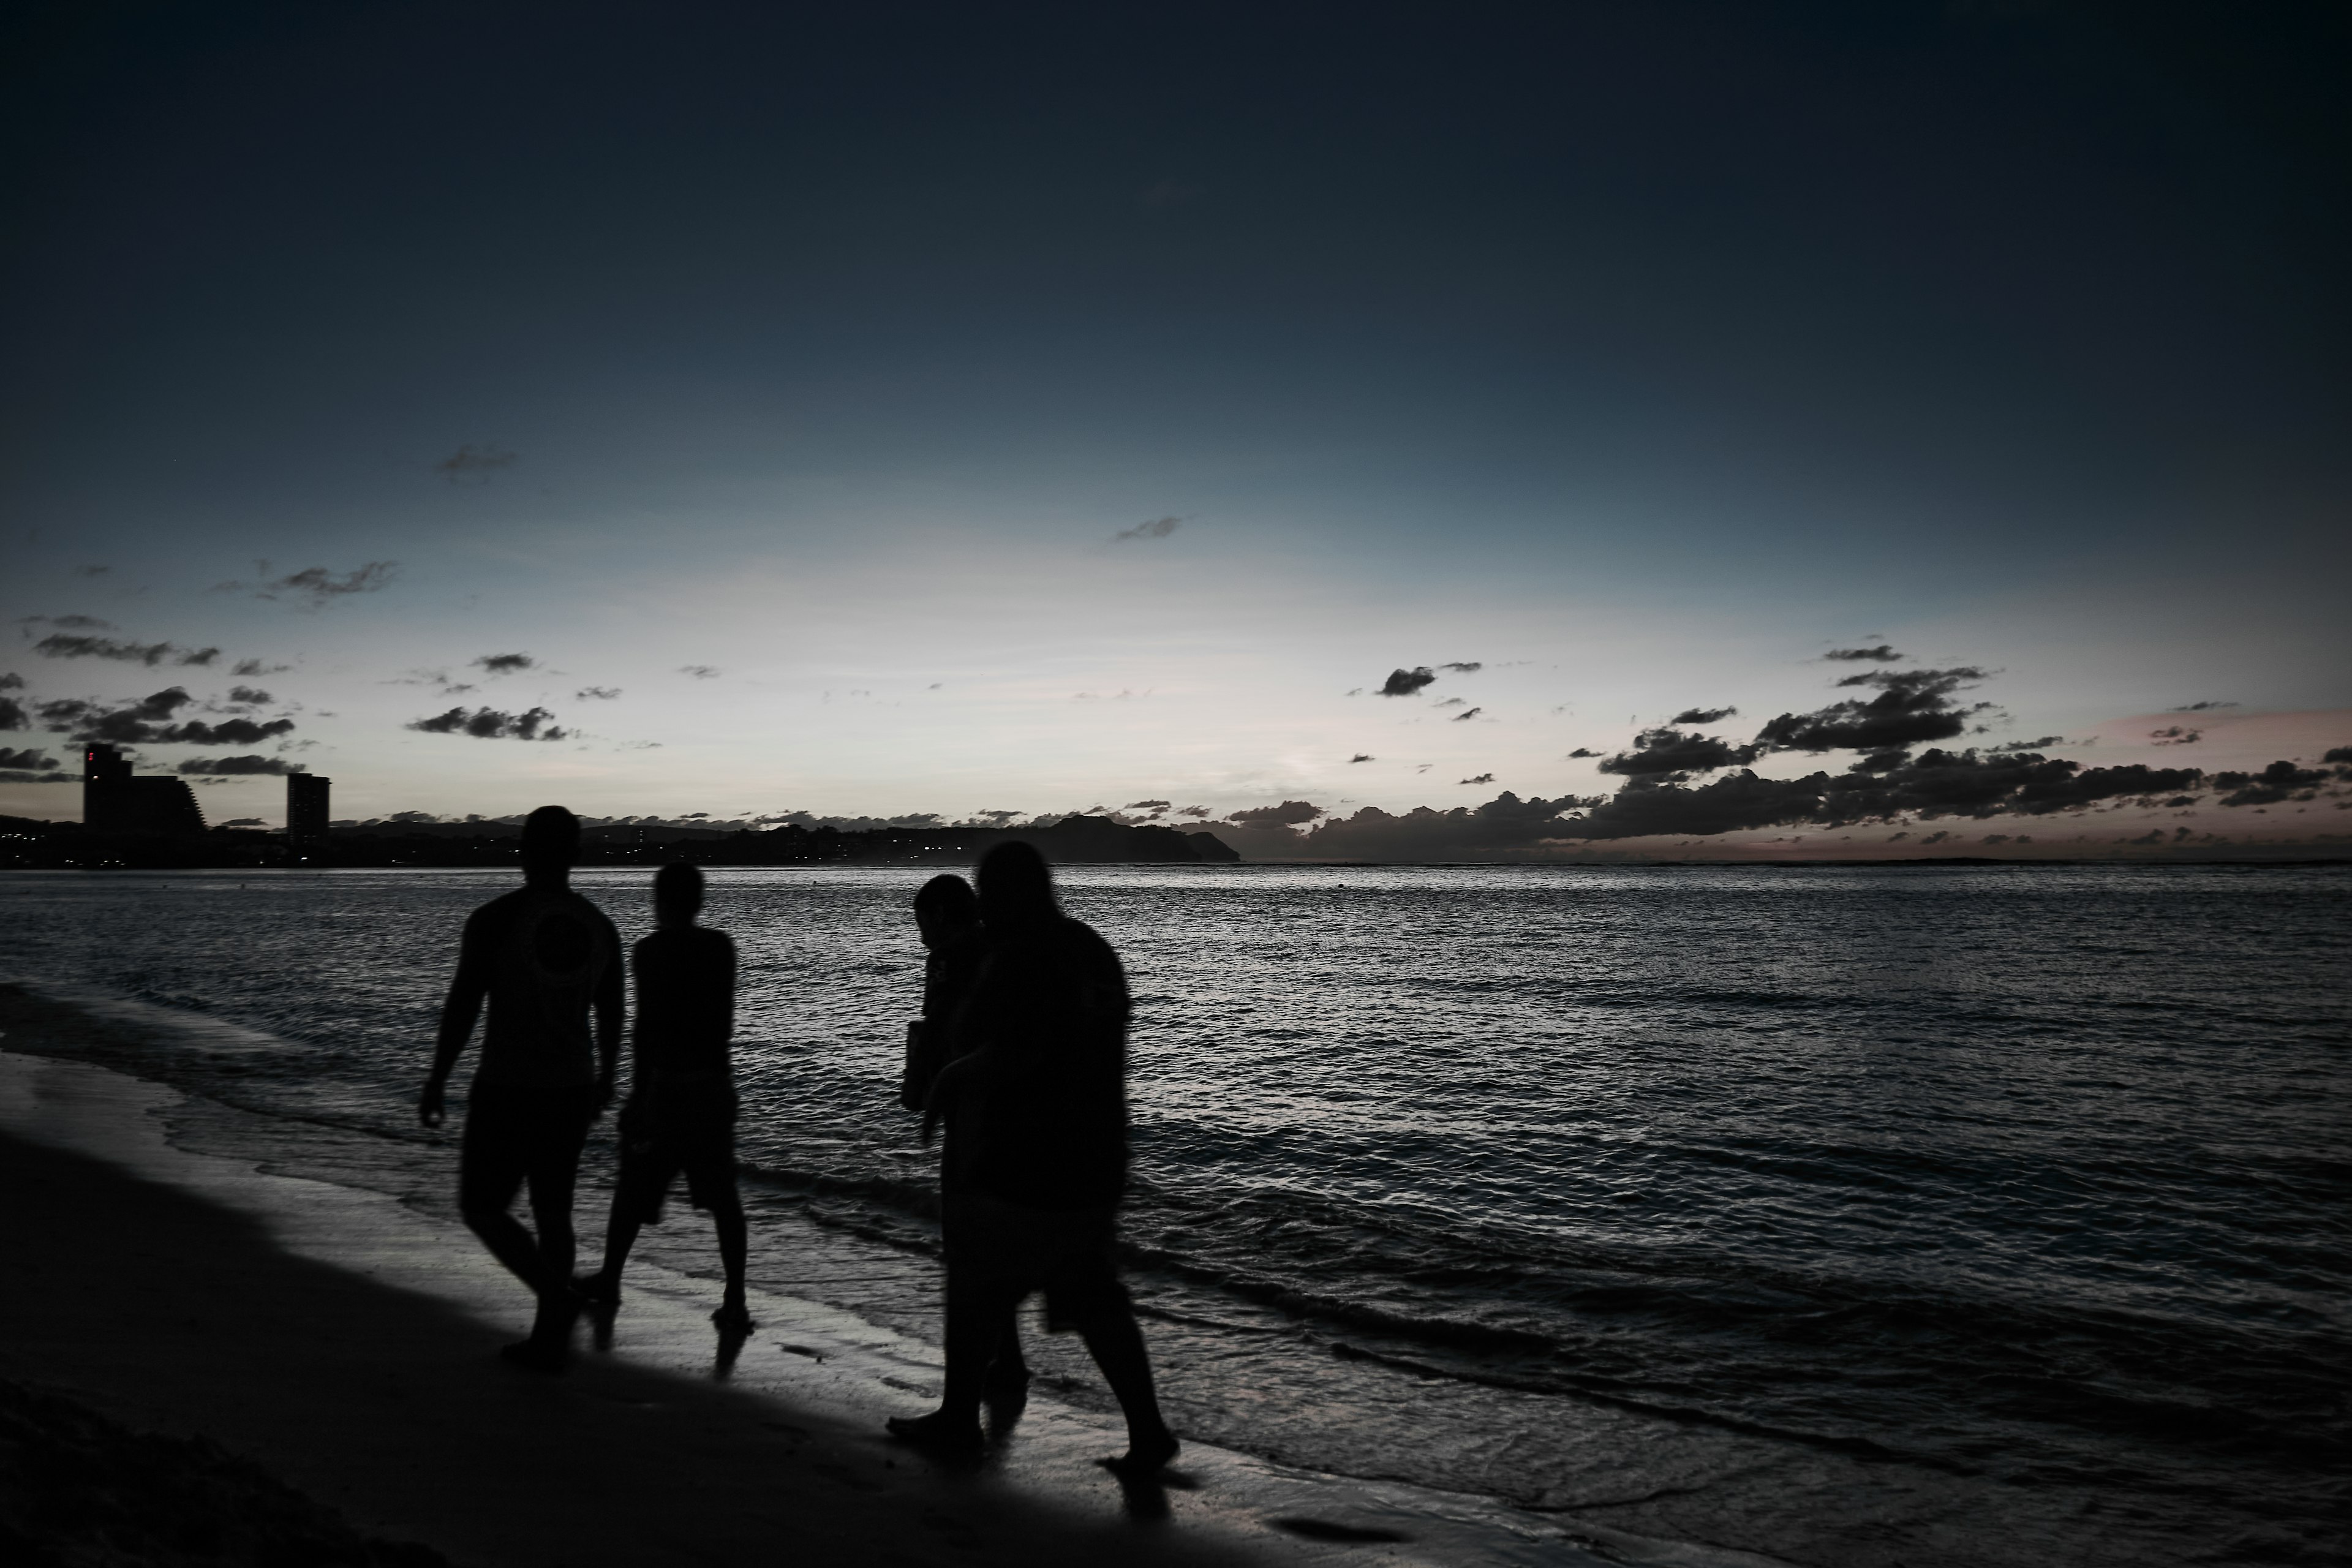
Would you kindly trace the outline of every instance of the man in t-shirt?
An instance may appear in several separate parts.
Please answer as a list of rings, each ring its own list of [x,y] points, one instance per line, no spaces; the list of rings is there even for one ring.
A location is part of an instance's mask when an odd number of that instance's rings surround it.
[[[979,868],[979,895],[990,951],[957,1022],[958,1054],[935,1079],[930,1103],[950,1123],[941,1174],[947,1280],[944,1385],[940,1408],[921,1417],[892,1418],[889,1430],[904,1440],[942,1448],[975,1448],[982,1439],[978,1416],[988,1365],[1027,1294],[1044,1291],[1048,1331],[1076,1329],[1120,1405],[1129,1427],[1129,1451],[1105,1463],[1126,1473],[1150,1473],[1169,1462],[1180,1447],[1161,1417],[1147,1352],[1115,1260],[1115,1210],[1126,1188],[1128,1152],[1124,1051],[1130,1000],[1118,958],[1097,932],[1060,912],[1045,860],[1032,846],[1015,840],[991,848]]]
[[[737,1106],[729,1056],[738,959],[727,934],[695,924],[706,894],[700,868],[683,861],[663,867],[654,880],[656,930],[635,944],[630,960],[636,997],[631,1093],[619,1119],[622,1152],[602,1268],[579,1281],[580,1294],[605,1308],[617,1308],[621,1274],[642,1225],[658,1222],[668,1188],[683,1173],[692,1205],[711,1214],[726,1277],[721,1304],[711,1317],[723,1334],[747,1334],[753,1326],[745,1302],[747,1226],[735,1181],[733,1132]]]
[[[457,971],[443,1011],[435,1061],[420,1098],[419,1119],[428,1128],[442,1124],[446,1084],[488,1001],[480,1061],[469,1089],[460,1152],[459,1203],[464,1220],[499,1261],[534,1291],[538,1306],[530,1336],[500,1352],[516,1363],[548,1372],[562,1368],[577,1309],[571,1280],[575,1247],[571,1211],[577,1165],[589,1126],[611,1098],[622,1024],[623,984],[618,934],[602,911],[567,886],[580,840],[579,819],[561,806],[543,806],[527,817],[520,838],[525,887],[482,906],[465,923]],[[517,1195],[527,1184],[536,1237],[509,1212]]]

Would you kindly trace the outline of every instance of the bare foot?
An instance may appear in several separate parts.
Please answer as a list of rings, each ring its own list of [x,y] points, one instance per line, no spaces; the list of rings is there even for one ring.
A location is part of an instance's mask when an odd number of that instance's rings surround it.
[[[724,1301],[711,1315],[711,1321],[722,1333],[749,1334],[756,1326],[744,1302],[739,1300]]]
[[[890,1417],[885,1424],[891,1436],[903,1443],[943,1452],[972,1452],[983,1446],[983,1436],[976,1416],[954,1417],[943,1409],[919,1417]]]
[[[1181,1443],[1165,1428],[1147,1438],[1130,1437],[1130,1447],[1125,1454],[1098,1460],[1098,1464],[1122,1477],[1144,1477],[1158,1471],[1172,1460],[1181,1450]]]

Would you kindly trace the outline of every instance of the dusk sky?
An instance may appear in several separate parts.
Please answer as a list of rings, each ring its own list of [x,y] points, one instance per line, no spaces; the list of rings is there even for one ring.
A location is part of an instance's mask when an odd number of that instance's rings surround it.
[[[1672,840],[1724,848],[2029,830],[2039,842],[2352,833],[2338,749],[2352,746],[2345,13],[2325,6],[1955,5],[621,6],[370,5],[73,8],[9,26],[0,614],[0,814],[77,817],[79,737],[129,738],[142,771],[189,770],[209,819],[281,819],[279,767],[331,774],[337,816],[512,814],[554,799],[598,817],[1053,814],[1099,806],[1219,828],[1262,854],[1287,821],[1601,796],[1659,782],[1640,754],[1685,747],[1671,789],[1915,768],[1929,746],[2200,774],[1950,817],[1887,805],[1661,816]],[[1840,731],[1837,704],[1884,700],[1902,732]],[[2210,778],[2290,762],[2269,796]]]

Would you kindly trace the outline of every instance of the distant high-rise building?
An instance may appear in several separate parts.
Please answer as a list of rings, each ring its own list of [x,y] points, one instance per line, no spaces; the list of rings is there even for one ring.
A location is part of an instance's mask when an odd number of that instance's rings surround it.
[[[165,775],[136,776],[129,761],[114,747],[93,742],[86,747],[84,769],[84,826],[99,833],[182,835],[205,833],[205,824],[193,792],[184,779]]]
[[[322,844],[328,835],[331,779],[304,772],[287,774],[287,832],[289,843],[297,846]]]

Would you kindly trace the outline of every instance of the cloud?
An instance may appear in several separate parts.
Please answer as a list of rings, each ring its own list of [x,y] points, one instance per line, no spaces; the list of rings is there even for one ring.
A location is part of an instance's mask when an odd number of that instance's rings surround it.
[[[1454,716],[1451,721],[1457,722],[1466,721],[1474,719],[1483,712],[1483,707],[1473,707],[1462,713]]]
[[[1491,772],[1457,781],[1460,785],[1473,785],[1495,783],[1495,775]]]
[[[2177,707],[2167,710],[2174,712],[2197,712],[2233,708],[2241,705],[2237,701],[2207,700]]]
[[[2327,763],[2352,764],[2352,746],[2332,748],[2323,755],[2323,762]]]
[[[2203,775],[2196,769],[2152,769],[2143,764],[2086,769],[2074,762],[2031,754],[1995,756],[1931,750],[1914,761],[1874,771],[1858,766],[1842,774],[1817,773],[1794,780],[1766,780],[1745,769],[1696,788],[1655,777],[1639,777],[1564,831],[1563,837],[1618,837],[1668,834],[1714,834],[1780,826],[1843,826],[1908,816],[1928,819],[1950,816],[2048,815],[2116,798],[2150,796],[2198,786]]]
[[[1971,750],[1956,753],[1932,749],[1915,761],[1885,774],[1864,775],[1853,773],[1831,778],[1814,820],[1834,825],[1908,815],[1928,819],[1948,816],[2047,815],[2112,799],[2167,794],[2199,785],[2203,775],[2196,769],[2154,769],[2142,764],[2085,769],[2074,762],[2026,753],[1988,758]]]
[[[575,700],[607,700],[618,699],[623,693],[621,689],[598,686],[591,686],[579,689],[575,694]]]
[[[1172,815],[1204,819],[1213,815],[1209,807],[1199,805],[1191,805],[1175,809]]]
[[[1833,649],[1822,656],[1825,660],[1854,662],[1864,661],[1892,662],[1903,659],[1907,657],[1884,643],[1873,647]]]
[[[23,689],[26,683],[21,676],[14,672],[0,673],[0,690]]]
[[[71,734],[77,741],[120,744],[166,743],[253,745],[290,732],[297,727],[292,720],[283,718],[261,723],[241,716],[209,724],[202,721],[173,721],[178,710],[194,700],[184,688],[173,686],[132,703],[111,709],[76,699],[40,703],[37,712],[47,728]]]
[[[486,708],[470,711],[459,705],[441,714],[414,721],[404,727],[428,733],[462,734],[476,738],[509,738],[528,741],[559,741],[572,737],[570,731],[548,722],[554,717],[549,710],[536,707],[516,715]]]
[[[1601,757],[1603,753],[1589,748],[1580,747],[1566,754],[1570,759],[1578,759]]]
[[[231,688],[230,700],[235,702],[257,705],[267,705],[276,700],[269,692],[257,688],[237,685]]]
[[[1162,516],[1117,532],[1112,536],[1113,542],[1126,542],[1150,540],[1165,538],[1176,531],[1183,520],[1175,516]]]
[[[1670,722],[1674,724],[1712,724],[1737,714],[1738,710],[1735,706],[1715,709],[1688,709],[1677,713]]]
[[[679,672],[698,679],[706,679],[717,678],[721,672],[718,668],[707,665],[694,664],[679,667]]]
[[[1278,805],[1233,812],[1227,820],[1234,825],[1245,828],[1285,828],[1312,821],[1326,815],[1325,809],[1303,801],[1288,800]]]
[[[1447,671],[1461,674],[1475,673],[1483,668],[1484,665],[1476,660],[1467,662],[1452,662],[1442,664],[1436,668]]]
[[[1692,773],[1753,763],[1759,752],[1754,744],[1735,747],[1724,740],[1661,727],[1638,733],[1633,750],[1605,758],[1597,764],[1600,772],[1631,777],[1663,775],[1682,779]]]
[[[493,676],[526,670],[534,668],[537,662],[532,657],[522,653],[485,655],[471,661],[471,665],[481,668]]]
[[[0,769],[16,770],[57,770],[61,765],[56,758],[35,749],[14,749],[0,746]]]
[[[2156,745],[2180,745],[2199,742],[2202,738],[2200,731],[2175,724],[2160,730],[2149,731],[2149,738]]]
[[[239,661],[233,668],[232,673],[236,676],[247,677],[256,677],[288,672],[292,667],[285,665],[266,665],[259,658],[248,658]]]
[[[1351,756],[1349,760],[1350,764],[1371,762],[1377,760],[1372,754],[1360,752]]]
[[[1656,777],[1637,777],[1585,815],[1558,825],[1554,836],[1564,838],[1600,839],[1669,834],[1711,835],[1809,820],[1820,802],[1822,774],[1794,781],[1766,780],[1745,769],[1704,785],[1690,787]]]
[[[1523,853],[1557,837],[1564,813],[1595,805],[1599,798],[1522,799],[1507,791],[1485,805],[1441,810],[1425,806],[1400,815],[1366,805],[1349,817],[1328,817],[1303,835],[1265,836],[1251,845],[1249,835],[1242,836],[1245,852],[1328,859],[1421,860],[1464,859],[1486,855]]]
[[[1437,678],[1429,667],[1418,667],[1412,669],[1398,668],[1392,671],[1378,692],[1383,697],[1408,697],[1416,695]]]
[[[69,614],[58,616],[30,616],[20,618],[20,624],[27,626],[45,624],[70,630],[109,630],[115,629],[112,624],[98,617],[80,614]]]
[[[260,580],[251,583],[229,581],[215,585],[215,591],[247,592],[255,598],[271,600],[292,599],[316,610],[341,597],[380,591],[396,578],[397,563],[388,561],[373,561],[339,575],[325,566],[314,565],[281,577],[270,578],[268,562],[257,562],[257,575]]]
[[[179,666],[206,666],[219,656],[219,648],[187,649],[169,642],[139,644],[95,636],[54,634],[35,644],[34,650],[47,657],[60,658],[93,658],[142,663],[152,668],[167,659]]]
[[[1989,702],[1963,708],[1950,701],[1951,692],[1986,679],[1985,672],[1971,666],[1943,670],[1872,671],[1840,679],[1838,687],[1871,686],[1879,689],[1878,697],[1838,702],[1807,714],[1784,713],[1764,725],[1754,741],[1761,749],[1819,752],[1843,749],[1875,751],[1955,737],[1965,731],[1967,717],[1991,708]]]
[[[289,762],[282,758],[249,754],[185,761],[180,763],[177,771],[184,775],[216,776],[263,775],[281,775],[306,772],[303,764]]]
[[[1986,748],[1986,755],[1998,755],[2025,752],[2040,752],[2053,746],[2068,743],[2060,736],[2052,735],[2027,741],[2010,742]]]
[[[29,716],[21,703],[16,699],[0,696],[0,731],[21,731],[30,727]]]
[[[488,443],[479,447],[464,443],[456,452],[435,465],[434,469],[452,484],[462,481],[487,482],[495,473],[509,468],[520,460],[520,455]]]
[[[2352,769],[2341,769],[2333,773],[2324,769],[2304,769],[2286,760],[2275,761],[2258,774],[2227,771],[2214,775],[2211,782],[2214,788],[2231,792],[2218,802],[2222,806],[2267,805],[2289,799],[2310,799],[2320,784],[2352,775]]]
[[[173,726],[146,738],[155,742],[236,745],[252,745],[292,731],[296,727],[292,720],[280,719],[259,723],[236,717],[212,725],[197,720]]]

